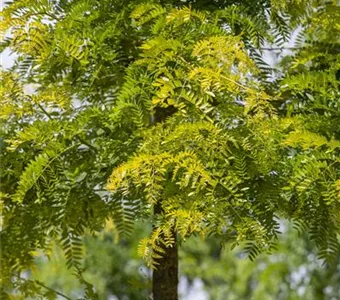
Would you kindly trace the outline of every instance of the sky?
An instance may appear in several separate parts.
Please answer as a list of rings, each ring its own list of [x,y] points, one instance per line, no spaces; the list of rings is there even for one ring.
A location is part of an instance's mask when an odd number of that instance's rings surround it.
[[[0,53],[0,66],[5,69],[7,69],[12,66],[14,62],[15,56],[11,55],[10,50],[6,49],[1,55]],[[0,10],[2,10],[5,4],[4,5],[5,0],[0,0]]]

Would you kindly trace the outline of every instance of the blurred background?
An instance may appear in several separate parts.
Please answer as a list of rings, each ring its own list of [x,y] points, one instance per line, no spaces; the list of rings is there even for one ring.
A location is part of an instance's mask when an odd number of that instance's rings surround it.
[[[194,237],[182,243],[180,249],[180,278],[179,291],[182,299],[189,300],[232,300],[241,299],[264,300],[280,299],[289,300],[301,299],[318,300],[340,300],[340,258],[331,265],[323,265],[317,258],[316,247],[309,241],[307,236],[298,236],[298,232],[287,222],[283,221],[281,225],[282,234],[279,238],[277,249],[269,256],[260,256],[252,263],[241,250],[236,248],[232,252],[229,248],[222,249],[217,239],[211,238],[204,240]],[[107,229],[99,235],[93,236],[87,235],[85,239],[85,258],[82,265],[86,268],[84,278],[95,287],[100,299],[121,300],[148,299],[151,289],[151,272],[137,256],[138,241],[146,236],[150,229],[150,225],[145,223],[137,223],[131,236],[118,240],[114,228],[109,223]],[[52,245],[50,259],[37,254],[37,267],[29,277],[41,281],[47,286],[61,292],[74,300],[82,294],[84,288],[72,274],[72,270],[68,270],[61,251],[57,245]]]

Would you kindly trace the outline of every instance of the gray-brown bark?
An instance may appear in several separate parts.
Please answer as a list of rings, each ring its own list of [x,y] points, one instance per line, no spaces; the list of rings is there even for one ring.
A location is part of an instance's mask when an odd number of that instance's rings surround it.
[[[174,247],[164,248],[165,252],[162,258],[158,260],[159,264],[156,270],[153,271],[153,284],[152,288],[153,292],[153,300],[178,300],[178,294],[177,290],[178,284],[178,253],[177,242],[172,246]]]
[[[171,247],[167,247],[163,246],[164,253],[161,254],[162,258],[156,260],[157,264],[157,269],[153,271],[152,286],[153,300],[178,300],[178,247],[175,230],[173,233],[175,242]],[[155,206],[154,214],[161,214],[162,210],[160,204]]]

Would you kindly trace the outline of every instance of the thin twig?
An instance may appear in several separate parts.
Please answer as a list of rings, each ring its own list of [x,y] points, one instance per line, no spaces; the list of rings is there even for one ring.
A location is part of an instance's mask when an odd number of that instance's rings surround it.
[[[44,15],[49,17],[54,20],[58,21],[61,19],[56,16],[52,14],[45,11],[40,11],[42,12],[37,12],[29,14],[26,15],[29,16],[36,16],[41,15],[45,16]]]
[[[259,50],[272,51],[276,51],[291,50],[299,50],[305,48],[303,47],[262,47],[264,48],[259,48]]]
[[[43,106],[38,103],[37,104],[38,106],[43,112],[50,120],[54,120],[53,119],[49,113],[43,108]]]
[[[73,300],[72,299],[62,293],[55,290],[47,286],[46,285],[39,281],[35,280],[34,282],[42,287],[43,287],[48,290],[53,292],[62,297],[69,300]]]

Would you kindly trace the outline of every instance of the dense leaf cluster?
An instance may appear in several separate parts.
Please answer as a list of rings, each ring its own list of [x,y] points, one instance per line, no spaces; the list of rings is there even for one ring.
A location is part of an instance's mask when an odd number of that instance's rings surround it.
[[[182,242],[192,235],[208,236],[215,235],[234,246],[243,244],[251,259],[261,252],[271,250],[279,233],[278,218],[282,216],[292,219],[301,230],[308,228],[320,249],[320,258],[331,259],[339,248],[339,146],[339,128],[334,121],[339,114],[339,6],[328,1],[290,1],[286,6],[277,1],[213,1],[207,6],[199,1],[145,1],[22,1],[11,2],[2,10],[2,49],[10,48],[19,55],[12,69],[2,72],[1,101],[1,200],[2,220],[1,243],[1,296],[19,292],[26,296],[40,293],[37,285],[22,278],[21,273],[32,268],[35,250],[41,249],[47,253],[52,241],[58,241],[62,247],[69,267],[74,267],[79,278],[88,288],[85,298],[95,298],[93,292],[81,275],[82,237],[85,231],[96,232],[104,228],[107,219],[112,219],[119,234],[129,233],[135,219],[150,219],[155,226],[149,236],[140,242],[139,252],[152,267],[165,249],[175,243],[173,231]],[[279,68],[275,69],[265,63],[262,52],[269,44],[281,48],[297,27],[299,32],[294,53],[283,59]],[[157,206],[162,212],[154,216],[153,210]]]

